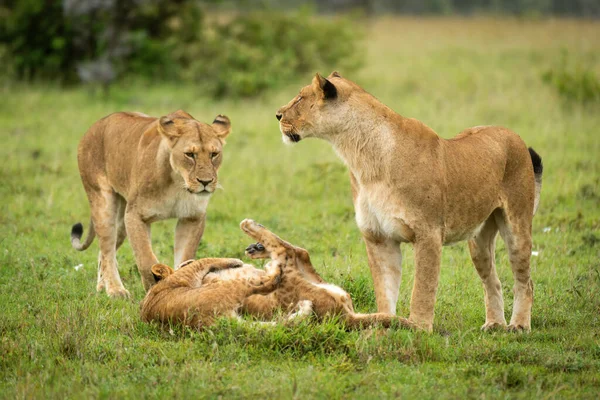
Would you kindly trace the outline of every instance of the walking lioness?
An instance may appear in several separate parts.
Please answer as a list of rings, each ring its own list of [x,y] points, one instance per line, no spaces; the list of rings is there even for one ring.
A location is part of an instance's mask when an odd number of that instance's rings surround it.
[[[415,276],[408,320],[424,330],[432,330],[442,246],[468,240],[472,259],[483,283],[485,293],[486,321],[482,329],[506,326],[501,285],[496,272],[494,257],[495,239],[499,230],[506,244],[514,278],[514,305],[509,329],[530,331],[533,286],[530,276],[530,260],[532,244],[532,219],[539,202],[542,179],[542,159],[515,133],[505,128],[488,126],[469,128],[450,140],[441,138],[421,121],[400,116],[354,83],[333,72],[327,79],[317,74],[314,80],[276,114],[285,142],[298,142],[304,138],[315,137],[329,141],[349,169],[357,224],[365,241],[379,312],[395,313],[401,277],[401,242],[412,242],[415,248]]]
[[[79,223],[73,226],[71,234],[71,244],[77,250],[86,250],[96,234],[99,239],[100,252],[98,262],[97,291],[105,290],[112,297],[129,296],[121,281],[117,268],[116,252],[128,235],[135,256],[137,265],[146,291],[156,282],[150,268],[159,262],[151,249],[150,224],[156,221],[171,218],[178,218],[175,236],[175,256],[174,265],[178,265],[184,260],[195,258],[195,253],[204,230],[206,210],[210,197],[217,187],[217,173],[222,161],[222,148],[230,131],[230,120],[220,114],[210,126],[200,122],[184,111],[178,111],[157,119],[140,113],[114,113],[96,122],[83,137],[78,148],[78,165],[91,210],[90,230],[84,243],[80,242],[84,227]]]

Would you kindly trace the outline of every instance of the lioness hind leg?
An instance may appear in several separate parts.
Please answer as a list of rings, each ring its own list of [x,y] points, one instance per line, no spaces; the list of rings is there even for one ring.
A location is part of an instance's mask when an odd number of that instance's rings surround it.
[[[130,297],[129,293],[123,286],[117,267],[116,253],[118,234],[118,211],[120,199],[118,195],[111,189],[100,189],[92,193],[88,192],[88,197],[90,201],[92,218],[99,241],[100,250],[98,266],[98,277],[97,290],[105,290],[110,297]]]
[[[528,217],[512,213],[506,209],[501,213],[496,213],[496,222],[498,226],[502,237],[506,244],[514,279],[514,301],[513,310],[509,326],[509,330],[518,331],[530,331],[531,327],[531,313],[533,302],[533,285],[530,275],[530,262],[532,245],[531,230],[531,215]]]
[[[506,321],[504,315],[504,304],[501,283],[496,272],[495,261],[495,244],[498,231],[498,227],[492,214],[484,224],[477,236],[469,241],[469,248],[472,260],[483,284],[485,296],[486,320],[481,329],[486,331],[497,328],[506,328]]]

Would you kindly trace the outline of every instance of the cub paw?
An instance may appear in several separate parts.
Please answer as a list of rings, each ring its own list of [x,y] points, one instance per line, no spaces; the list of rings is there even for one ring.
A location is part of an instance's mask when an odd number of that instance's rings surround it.
[[[249,234],[256,234],[260,229],[264,229],[264,226],[258,223],[251,219],[244,219],[240,224],[240,228],[245,232]]]

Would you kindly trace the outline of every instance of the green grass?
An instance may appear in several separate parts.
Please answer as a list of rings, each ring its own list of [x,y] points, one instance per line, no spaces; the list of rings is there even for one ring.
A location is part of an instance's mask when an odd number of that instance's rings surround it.
[[[8,398],[271,397],[373,398],[388,397],[445,398],[596,398],[600,390],[600,115],[597,103],[585,106],[566,103],[540,78],[567,47],[570,54],[600,67],[600,23],[562,20],[381,19],[368,26],[366,67],[352,78],[399,113],[422,120],[446,138],[467,127],[485,124],[504,124],[519,133],[544,158],[545,170],[541,206],[534,220],[534,250],[540,253],[531,259],[535,293],[531,334],[480,333],[484,318],[483,291],[464,244],[444,249],[434,332],[430,334],[402,330],[346,332],[335,322],[265,330],[224,322],[202,333],[175,327],[169,331],[141,322],[138,313],[143,290],[128,243],[119,251],[120,274],[134,301],[112,300],[95,292],[97,242],[85,253],[70,249],[69,227],[78,220],[88,224],[89,210],[76,165],[77,141],[94,121],[116,110],[132,110],[159,116],[180,108],[207,122],[220,112],[232,118],[234,131],[228,140],[220,180],[225,189],[214,196],[209,207],[207,229],[197,256],[241,257],[249,240],[237,227],[246,216],[263,223],[288,240],[308,249],[323,278],[347,288],[360,311],[375,311],[375,302],[364,247],[354,221],[347,171],[326,142],[307,140],[293,147],[283,146],[274,116],[276,109],[293,97],[310,76],[262,99],[214,102],[192,87],[119,85],[108,100],[91,96],[87,90],[12,84],[2,87],[0,106],[1,159],[0,178],[0,397]],[[155,223],[152,242],[160,260],[172,263],[174,222]],[[413,269],[413,249],[405,244],[398,314],[408,315]],[[512,277],[502,242],[495,251],[509,316],[512,305]]]

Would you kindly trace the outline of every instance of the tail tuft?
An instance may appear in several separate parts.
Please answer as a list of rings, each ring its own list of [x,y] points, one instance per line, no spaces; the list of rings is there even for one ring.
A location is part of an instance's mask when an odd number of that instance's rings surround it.
[[[529,147],[529,151],[532,162],[535,175],[541,175],[543,172],[543,166],[542,159],[539,155],[533,148]]]
[[[79,239],[82,237],[83,233],[83,227],[82,223],[77,223],[73,225],[71,232],[71,239]]]

